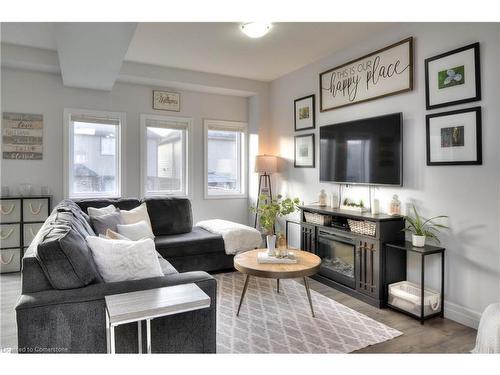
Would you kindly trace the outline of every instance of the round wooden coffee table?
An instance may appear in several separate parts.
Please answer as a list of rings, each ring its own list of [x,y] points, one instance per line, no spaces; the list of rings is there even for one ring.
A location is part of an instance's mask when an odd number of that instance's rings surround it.
[[[289,249],[288,251],[294,253],[298,263],[292,264],[266,264],[258,263],[257,256],[259,252],[267,251],[267,249],[257,249],[235,255],[234,260],[234,268],[246,276],[236,316],[238,316],[247,289],[250,276],[277,279],[277,293],[279,293],[279,279],[303,278],[305,287],[311,310],[312,315],[314,318],[314,312],[307,277],[316,274],[319,270],[321,263],[321,259],[317,256],[309,252],[298,250]]]

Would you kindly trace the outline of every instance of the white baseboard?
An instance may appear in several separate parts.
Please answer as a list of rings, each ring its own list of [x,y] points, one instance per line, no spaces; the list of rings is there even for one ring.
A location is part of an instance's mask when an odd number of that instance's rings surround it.
[[[477,312],[456,304],[449,302],[445,301],[444,305],[445,309],[445,318],[455,321],[459,323],[476,329],[478,328],[481,315],[481,313]]]

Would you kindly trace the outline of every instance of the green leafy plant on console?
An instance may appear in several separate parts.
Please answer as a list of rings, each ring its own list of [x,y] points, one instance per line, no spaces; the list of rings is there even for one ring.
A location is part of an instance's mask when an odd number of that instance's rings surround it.
[[[344,206],[350,207],[363,208],[364,208],[364,204],[363,200],[360,200],[359,203],[354,202],[347,198],[343,201]]]
[[[264,194],[259,197],[259,203],[258,207],[251,207],[250,211],[258,215],[261,227],[265,229],[268,235],[273,235],[277,217],[283,217],[296,211],[300,202],[299,198],[293,198],[295,199],[287,198],[283,199],[281,194],[279,195],[271,200],[270,201],[269,196]]]

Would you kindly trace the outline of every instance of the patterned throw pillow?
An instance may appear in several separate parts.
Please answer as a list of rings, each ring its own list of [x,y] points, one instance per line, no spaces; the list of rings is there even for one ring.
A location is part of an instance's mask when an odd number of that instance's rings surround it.
[[[105,282],[113,282],[142,279],[163,276],[163,274],[155,247],[154,242],[150,239],[146,239],[139,241],[110,240],[93,236],[88,236],[86,240],[91,251],[98,270],[102,278]]]

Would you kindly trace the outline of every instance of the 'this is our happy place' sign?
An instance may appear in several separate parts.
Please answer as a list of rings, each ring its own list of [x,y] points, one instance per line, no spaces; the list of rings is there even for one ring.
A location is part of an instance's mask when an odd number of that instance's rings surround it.
[[[324,72],[320,73],[320,112],[326,111],[390,95],[412,90],[413,86],[413,37],[406,39],[382,49]]]

